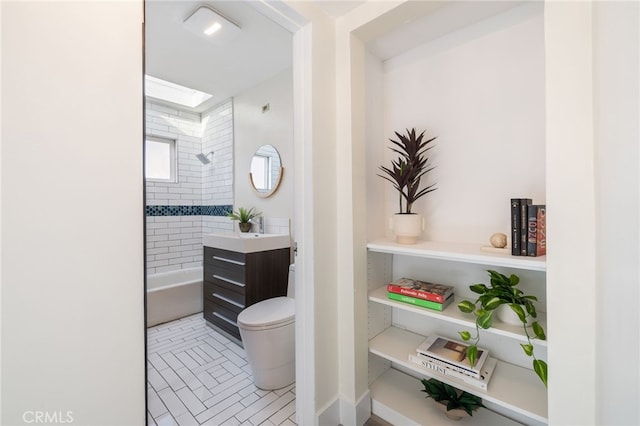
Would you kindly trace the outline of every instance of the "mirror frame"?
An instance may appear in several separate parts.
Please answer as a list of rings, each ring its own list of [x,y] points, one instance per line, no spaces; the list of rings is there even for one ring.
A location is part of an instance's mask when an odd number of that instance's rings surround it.
[[[284,168],[281,166],[279,169],[278,179],[273,185],[269,192],[260,192],[255,186],[253,180],[253,176],[251,172],[249,172],[249,182],[251,187],[255,194],[261,198],[267,198],[274,194],[278,188],[282,179],[284,172]]]
[[[272,183],[271,188],[267,191],[266,189],[260,190],[256,187],[254,181],[250,165],[249,180],[250,186],[256,195],[261,198],[267,198],[273,195],[278,189],[282,179],[284,173],[284,169],[282,166],[281,158],[280,154],[275,146],[271,144],[266,144],[260,146],[254,153],[252,158],[255,158],[255,155],[264,147],[268,147],[272,148],[278,158],[280,165],[278,172],[277,179]]]

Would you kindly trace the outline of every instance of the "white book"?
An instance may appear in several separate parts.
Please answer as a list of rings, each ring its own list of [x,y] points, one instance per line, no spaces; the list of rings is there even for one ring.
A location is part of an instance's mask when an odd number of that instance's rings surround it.
[[[429,358],[432,362],[441,366],[457,370],[464,373],[467,373],[479,378],[481,369],[488,356],[488,350],[479,348],[475,365],[472,367],[470,362],[466,355],[466,350],[470,346],[464,343],[439,336],[434,335],[429,337],[419,345],[416,351],[418,355]]]
[[[433,376],[444,376],[458,380],[468,385],[479,389],[485,391],[488,389],[488,384],[495,369],[497,364],[497,359],[490,357],[488,357],[481,370],[481,377],[477,378],[461,372],[435,364],[417,355],[410,354],[409,359],[410,361],[426,370],[429,370],[429,374]]]

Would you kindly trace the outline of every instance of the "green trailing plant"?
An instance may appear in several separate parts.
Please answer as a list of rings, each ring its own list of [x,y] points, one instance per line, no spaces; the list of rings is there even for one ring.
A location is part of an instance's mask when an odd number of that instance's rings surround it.
[[[397,153],[399,157],[391,161],[391,167],[380,166],[379,168],[384,174],[377,175],[392,183],[393,187],[399,192],[399,213],[410,214],[414,202],[426,194],[435,190],[435,184],[428,185],[424,188],[420,189],[421,179],[434,168],[427,165],[429,159],[426,155],[427,151],[433,147],[430,143],[437,138],[424,139],[424,131],[416,136],[415,128],[408,130],[406,136],[394,131],[399,141],[391,139],[393,146],[389,147],[393,152]],[[403,210],[403,200],[406,202]]]
[[[461,409],[468,413],[472,417],[473,412],[479,408],[484,406],[480,397],[471,394],[439,381],[436,379],[432,378],[430,379],[422,379],[421,382],[425,388],[421,391],[427,393],[427,398],[432,398],[437,402],[446,405],[447,412],[454,409]]]
[[[473,343],[467,348],[466,354],[473,367],[477,359],[478,349],[477,345],[480,339],[480,329],[489,329],[492,325],[493,314],[500,305],[508,305],[513,312],[515,312],[521,322],[528,343],[520,345],[527,356],[533,357],[533,370],[547,387],[547,363],[535,357],[532,339],[547,340],[543,327],[536,321],[537,315],[536,309],[533,303],[539,300],[534,296],[526,295],[517,286],[520,281],[518,276],[513,274],[508,277],[493,270],[488,270],[490,278],[490,285],[480,283],[471,285],[470,290],[479,295],[475,301],[464,300],[458,303],[458,308],[465,313],[473,313],[476,317],[476,335],[472,337],[469,331],[462,331],[458,333],[465,342],[473,339]],[[529,330],[527,325],[528,319],[533,319]]]
[[[233,220],[239,221],[241,223],[248,223],[252,219],[261,215],[261,213],[254,208],[247,209],[239,206],[238,210],[228,214],[227,216]]]

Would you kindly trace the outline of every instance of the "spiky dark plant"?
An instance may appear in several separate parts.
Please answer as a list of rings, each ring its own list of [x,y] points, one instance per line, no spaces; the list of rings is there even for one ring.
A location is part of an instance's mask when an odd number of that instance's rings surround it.
[[[393,187],[399,192],[399,213],[410,213],[414,202],[426,194],[435,190],[435,184],[428,185],[424,188],[420,189],[421,181],[424,175],[433,170],[433,167],[428,167],[428,158],[425,153],[434,146],[429,144],[437,138],[424,139],[424,131],[416,136],[415,128],[408,130],[406,136],[394,131],[399,141],[390,139],[394,146],[389,147],[393,152],[397,153],[400,157],[391,161],[391,167],[389,168],[382,166],[378,167],[385,173],[377,175],[392,183]],[[405,208],[403,212],[403,199],[405,202]]]
[[[421,382],[425,388],[425,389],[421,391],[427,393],[427,398],[432,398],[436,401],[446,405],[447,411],[455,409],[462,409],[472,417],[473,412],[479,408],[484,406],[480,397],[468,393],[457,389],[447,384],[433,378],[430,379],[422,379]]]

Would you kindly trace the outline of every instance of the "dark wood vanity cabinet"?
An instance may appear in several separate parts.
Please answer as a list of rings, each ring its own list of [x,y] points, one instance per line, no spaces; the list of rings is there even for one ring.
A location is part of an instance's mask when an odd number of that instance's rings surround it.
[[[290,260],[290,249],[286,248],[250,253],[243,253],[204,246],[204,275],[203,279],[204,305],[204,317],[207,321],[231,335],[241,339],[237,323],[237,316],[245,308],[265,299],[280,296],[287,296],[288,272]]]

